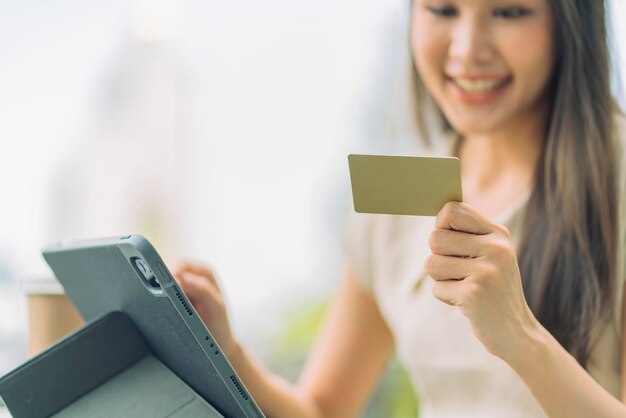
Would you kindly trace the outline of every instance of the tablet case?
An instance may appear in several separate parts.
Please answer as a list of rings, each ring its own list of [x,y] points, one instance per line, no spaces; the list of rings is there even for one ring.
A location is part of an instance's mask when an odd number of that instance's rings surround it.
[[[111,312],[90,322],[0,379],[0,395],[14,418],[40,418],[53,416],[58,418],[91,417],[168,417],[172,418],[223,417],[218,412],[153,355],[131,320],[123,312]]]
[[[147,239],[138,234],[94,240],[61,243],[47,248],[43,252],[44,257],[82,317],[88,321],[112,311],[123,311],[132,321],[139,331],[153,355],[178,376],[226,418],[265,418],[239,378],[226,357],[182,290],[178,286],[155,249]]]

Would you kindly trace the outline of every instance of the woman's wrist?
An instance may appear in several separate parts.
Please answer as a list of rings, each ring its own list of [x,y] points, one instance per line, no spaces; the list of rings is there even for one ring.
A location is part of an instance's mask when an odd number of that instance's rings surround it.
[[[519,373],[520,371],[525,370],[536,365],[542,364],[549,353],[550,341],[554,339],[550,334],[529,310],[529,315],[528,320],[524,322],[518,335],[511,343],[511,349],[499,357],[503,360]]]

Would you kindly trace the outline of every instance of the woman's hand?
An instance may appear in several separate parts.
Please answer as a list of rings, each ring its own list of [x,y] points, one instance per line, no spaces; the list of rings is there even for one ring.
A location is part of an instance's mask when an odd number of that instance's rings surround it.
[[[432,253],[425,262],[425,270],[434,280],[432,291],[436,298],[450,305],[458,306],[469,320],[474,334],[490,353],[505,359],[523,354],[527,337],[541,327],[525,301],[516,254],[509,231],[504,227],[488,220],[467,204],[458,202],[448,202],[437,215],[436,226],[429,239],[429,244]]]
[[[223,297],[214,274],[211,269],[204,265],[188,261],[182,262],[173,269],[172,273],[178,284],[185,293],[199,315],[218,343],[223,352],[227,357],[234,352],[236,345],[229,323]]]

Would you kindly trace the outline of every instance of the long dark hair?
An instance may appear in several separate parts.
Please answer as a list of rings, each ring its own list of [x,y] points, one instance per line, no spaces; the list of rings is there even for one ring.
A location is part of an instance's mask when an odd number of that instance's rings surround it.
[[[526,299],[535,316],[576,359],[583,367],[587,365],[595,327],[610,316],[614,306],[613,292],[617,267],[617,199],[614,121],[618,108],[611,96],[605,8],[603,0],[550,0],[555,27],[555,49],[558,54],[550,89],[552,106],[545,146],[536,168],[534,186],[527,206],[518,257]],[[413,71],[418,110],[417,115],[421,133],[428,136],[433,132],[432,124],[424,116],[432,101],[417,73]],[[434,112],[442,117],[444,130],[451,127],[437,107]]]
[[[614,123],[617,108],[611,96],[607,39],[604,2],[583,0],[551,0],[551,6],[555,22],[557,59],[553,88],[553,104],[548,136],[537,169],[534,188],[527,207],[524,231],[518,256],[527,301],[538,319],[583,366],[587,366],[594,327],[609,317],[613,308],[613,292],[617,261],[617,198]]]

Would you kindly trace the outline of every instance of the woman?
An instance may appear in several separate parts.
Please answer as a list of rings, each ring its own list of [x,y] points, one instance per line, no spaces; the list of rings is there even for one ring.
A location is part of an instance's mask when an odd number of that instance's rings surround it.
[[[264,412],[270,417],[354,417],[364,405],[394,347],[405,364],[421,398],[421,417],[626,417],[626,375],[620,367],[626,354],[622,340],[626,323],[623,319],[625,266],[626,182],[624,151],[626,127],[610,95],[603,2],[582,0],[415,0],[412,10],[412,51],[423,104],[434,98],[447,140],[433,146],[434,153],[449,152],[460,157],[465,203],[448,202],[435,219],[379,216],[356,218],[348,236],[348,265],[325,326],[296,388],[261,368],[232,337],[219,288],[210,270],[185,262],[174,274]],[[433,132],[433,126],[423,125],[424,131]]]

